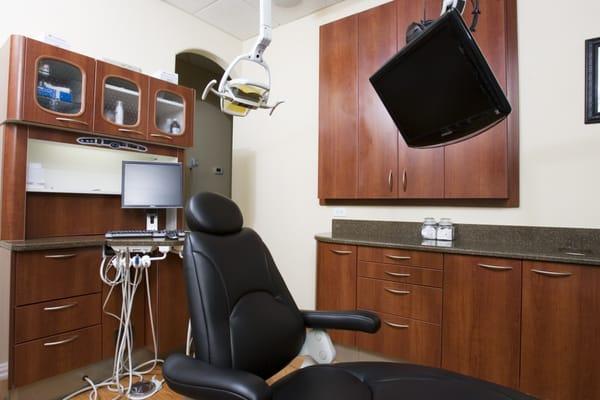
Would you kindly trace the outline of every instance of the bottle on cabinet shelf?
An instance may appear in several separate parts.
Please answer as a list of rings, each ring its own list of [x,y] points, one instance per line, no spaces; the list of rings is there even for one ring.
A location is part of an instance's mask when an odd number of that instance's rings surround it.
[[[121,100],[117,100],[115,108],[114,117],[115,124],[122,125],[123,125],[124,119],[124,110],[123,103]]]

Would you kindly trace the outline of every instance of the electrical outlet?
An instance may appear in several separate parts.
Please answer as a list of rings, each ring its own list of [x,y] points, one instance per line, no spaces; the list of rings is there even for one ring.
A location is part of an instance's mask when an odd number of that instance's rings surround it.
[[[335,209],[334,207],[333,213],[334,217],[344,217],[347,215],[347,211],[346,208],[340,207],[336,207]]]

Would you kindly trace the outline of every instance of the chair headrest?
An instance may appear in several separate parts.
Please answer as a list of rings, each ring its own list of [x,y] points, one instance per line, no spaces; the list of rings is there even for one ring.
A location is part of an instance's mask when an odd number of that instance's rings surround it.
[[[243,225],[243,217],[239,208],[231,199],[215,193],[206,192],[202,192],[193,196],[189,201],[186,207],[185,213],[187,224],[191,231],[194,231],[217,235],[225,235],[240,232]]]

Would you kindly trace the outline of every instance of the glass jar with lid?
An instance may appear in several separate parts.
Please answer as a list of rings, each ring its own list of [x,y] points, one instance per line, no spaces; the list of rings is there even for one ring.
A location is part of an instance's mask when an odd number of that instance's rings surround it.
[[[435,219],[433,218],[425,218],[422,226],[421,233],[423,239],[428,240],[434,240],[436,239],[437,231],[437,223]]]
[[[442,218],[438,224],[437,235],[437,240],[444,241],[454,241],[454,226],[449,218]]]

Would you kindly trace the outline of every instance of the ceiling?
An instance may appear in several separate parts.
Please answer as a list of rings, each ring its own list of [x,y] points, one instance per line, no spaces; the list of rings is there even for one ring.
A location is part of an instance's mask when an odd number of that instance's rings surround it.
[[[188,13],[213,26],[242,40],[246,40],[258,35],[260,0],[161,0]],[[301,18],[343,0],[273,0],[272,8],[273,28]]]

